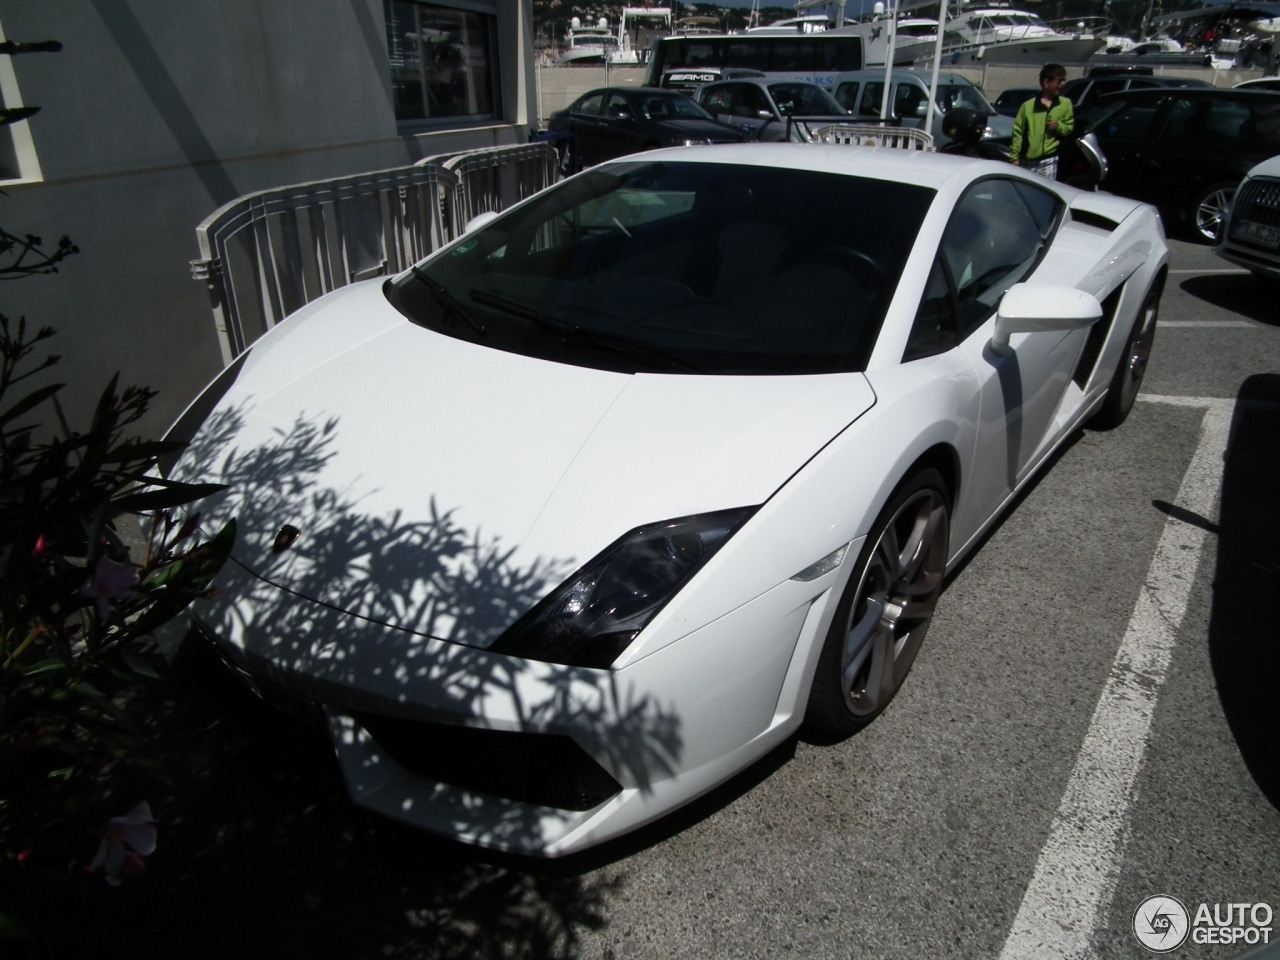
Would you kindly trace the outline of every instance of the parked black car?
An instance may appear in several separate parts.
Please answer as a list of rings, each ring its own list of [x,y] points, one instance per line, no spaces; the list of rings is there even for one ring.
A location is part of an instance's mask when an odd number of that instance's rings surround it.
[[[609,88],[594,89],[580,97],[566,109],[552,114],[547,127],[553,133],[573,133],[572,143],[564,146],[584,166],[644,150],[660,147],[742,141],[744,135],[738,128],[716,120],[685,94],[665,89],[643,87]]]
[[[1038,95],[1040,91],[1038,87],[1028,88],[1012,88],[1004,90],[992,102],[992,106],[998,114],[1011,117],[1015,116],[1023,103]]]
[[[1280,152],[1280,96],[1265,92],[1194,87],[1135,90],[1103,96],[1077,110],[1077,132],[1094,132],[1109,162],[1109,173],[1101,185],[1102,190],[1151,203],[1161,209],[1169,228],[1185,227],[1194,239],[1210,243],[1217,236],[1219,224],[1240,181],[1253,165]]]
[[[1265,90],[1271,92],[1280,92],[1280,77],[1270,76],[1242,81],[1234,85],[1233,89]]]
[[[1074,107],[1078,107],[1106,94],[1134,90],[1164,88],[1212,88],[1212,84],[1202,79],[1144,75],[1128,73],[1118,74],[1101,74],[1092,73],[1088,76],[1069,80],[1062,88],[1060,95],[1070,100]]]

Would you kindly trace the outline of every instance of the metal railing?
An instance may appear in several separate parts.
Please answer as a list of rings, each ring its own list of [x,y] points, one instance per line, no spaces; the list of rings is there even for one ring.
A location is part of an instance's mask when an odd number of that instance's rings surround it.
[[[480,213],[503,210],[555,182],[558,176],[558,154],[553,143],[540,142],[524,145],[478,150],[454,156],[443,161],[442,166],[456,175],[460,188],[456,194],[458,214],[463,225]]]
[[[247,195],[220,207],[196,228],[201,258],[191,261],[193,276],[206,284],[225,365],[289,314],[330,291],[359,280],[397,273],[458,236],[470,219],[480,212],[502,210],[556,181],[556,150],[552,144],[537,142],[427,158],[411,166],[282,187]]]
[[[814,129],[811,134],[811,142],[928,151],[934,150],[932,135],[920,129],[871,124],[867,125],[839,124]]]

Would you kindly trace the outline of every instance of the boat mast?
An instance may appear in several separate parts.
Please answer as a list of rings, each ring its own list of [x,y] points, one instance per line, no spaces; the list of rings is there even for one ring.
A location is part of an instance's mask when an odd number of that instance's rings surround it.
[[[1139,40],[1143,40],[1147,39],[1155,0],[1148,0],[1147,6],[1142,20],[1139,32]]]

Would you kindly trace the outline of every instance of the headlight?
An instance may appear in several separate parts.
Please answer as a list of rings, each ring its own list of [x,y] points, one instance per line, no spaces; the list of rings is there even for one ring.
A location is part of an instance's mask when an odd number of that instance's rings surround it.
[[[748,518],[755,508],[742,508],[646,525],[629,532],[584,566],[503,634],[491,649],[496,653],[581,667],[606,668],[620,655],[665,604]]]

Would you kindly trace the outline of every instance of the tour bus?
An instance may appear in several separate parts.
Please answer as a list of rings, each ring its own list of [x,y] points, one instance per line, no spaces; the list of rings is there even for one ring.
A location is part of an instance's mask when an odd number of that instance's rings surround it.
[[[863,69],[863,37],[835,31],[817,33],[777,35],[762,34],[700,35],[663,37],[654,42],[648,60],[645,85],[668,87],[690,93],[703,84],[738,75],[764,76],[769,79],[813,82],[830,89],[838,73]]]

